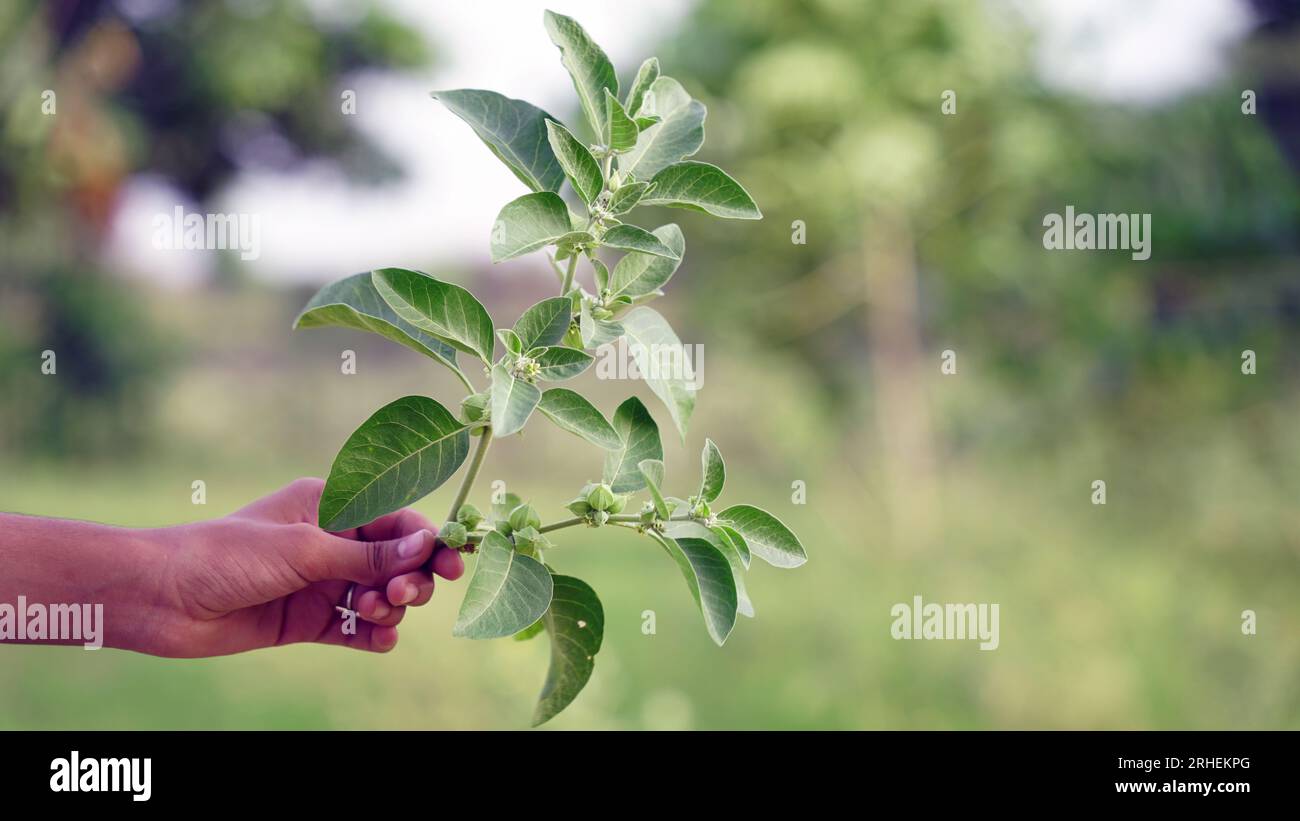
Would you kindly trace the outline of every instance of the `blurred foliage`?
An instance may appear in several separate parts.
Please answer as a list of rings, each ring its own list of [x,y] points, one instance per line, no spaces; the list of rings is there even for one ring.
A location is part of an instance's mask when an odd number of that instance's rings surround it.
[[[31,453],[90,456],[130,453],[143,442],[174,345],[152,330],[137,291],[105,271],[99,258],[122,187],[139,171],[157,175],[177,192],[178,200],[206,203],[243,169],[291,166],[326,158],[357,180],[380,182],[398,174],[395,164],[348,126],[340,111],[340,82],[358,70],[420,67],[430,60],[420,36],[369,4],[356,4],[341,21],[318,17],[300,0],[226,1],[150,4],[83,2],[11,2],[0,10],[0,184],[0,404],[6,423],[0,447]],[[41,390],[40,353],[48,348],[58,355],[60,390]]]
[[[840,367],[848,353],[870,349],[863,247],[901,223],[914,238],[921,334],[929,348],[956,347],[1012,390],[1034,392],[1024,415],[1058,422],[1165,383],[1175,371],[1216,350],[1223,363],[1211,379],[1224,401],[1253,402],[1262,384],[1241,391],[1236,354],[1248,346],[1283,370],[1288,389],[1294,389],[1300,369],[1280,354],[1300,340],[1300,280],[1296,279],[1300,192],[1262,118],[1241,116],[1239,92],[1249,78],[1235,78],[1189,99],[1150,108],[1117,107],[1043,89],[1033,75],[1030,33],[1008,8],[992,3],[862,0],[704,0],[666,49],[663,64],[710,104],[710,143],[762,204],[769,225],[739,237],[697,219],[686,284],[745,294],[731,313],[731,332],[758,344],[790,345],[838,397],[846,418],[862,413],[852,398],[861,382],[861,369]],[[1154,213],[1154,256],[1147,262],[1132,262],[1126,253],[1045,252],[1041,244],[1043,215],[1063,212],[1068,203],[1081,212]],[[807,224],[808,245],[791,245],[789,227],[797,219]],[[944,91],[956,91],[957,114],[940,114]],[[1019,429],[1039,444],[1049,429],[1031,423]]]
[[[570,530],[549,557],[558,570],[588,579],[606,604],[607,634],[593,686],[556,722],[556,728],[1300,728],[1300,427],[1296,426],[1297,185],[1266,125],[1296,122],[1283,93],[1261,118],[1242,117],[1238,89],[1255,82],[1258,67],[1157,107],[1114,106],[1042,88],[1033,76],[1030,34],[995,4],[935,0],[704,0],[660,53],[665,70],[710,104],[708,155],[735,172],[762,205],[766,219],[722,231],[684,211],[664,212],[692,237],[683,268],[672,284],[671,317],[687,341],[708,342],[703,396],[693,425],[727,453],[729,490],[782,515],[805,538],[811,561],[797,572],[758,567],[746,580],[760,617],[743,621],[725,647],[715,648],[700,623],[677,568],[628,534]],[[288,325],[305,297],[246,283],[237,288],[136,294],[110,313],[119,327],[93,330],[73,343],[103,355],[119,381],[153,362],[135,340],[152,325],[187,360],[155,395],[154,435],[166,446],[110,467],[82,465],[79,444],[50,463],[8,462],[0,473],[0,508],[142,526],[216,517],[302,474],[324,475],[334,447],[373,411],[375,398],[455,391],[454,378],[411,352],[344,330],[291,334]],[[450,639],[464,583],[441,583],[431,605],[402,623],[402,644],[383,658],[322,647],[298,647],[192,663],[72,648],[5,648],[0,666],[0,728],[521,728],[547,667],[544,645]],[[5,253],[22,251],[29,263],[5,267],[0,281],[0,416],[23,439],[42,436],[42,424],[10,425],[14,413],[48,415],[53,427],[97,425],[101,413],[108,431],[147,419],[109,409],[135,390],[105,390],[93,413],[63,412],[34,401],[40,348],[82,324],[46,324],[43,301],[61,301],[65,317],[107,297],[78,278],[98,280],[92,215],[99,177],[66,171],[115,165],[62,161],[51,180],[51,120],[5,115],[0,228]],[[910,549],[886,527],[897,480],[864,433],[878,419],[865,259],[871,241],[896,238],[881,225],[904,225],[915,259],[923,367],[907,376],[936,411],[937,502],[920,513],[936,523],[932,550]],[[601,468],[575,457],[567,434],[543,428],[527,434],[527,448],[494,448],[482,487],[508,475],[540,510],[555,511]],[[1041,217],[1071,204],[1081,211],[1149,211],[1155,215],[1152,260],[1133,263],[1126,253],[1043,252]],[[898,642],[889,637],[889,606],[923,592],[927,601],[1000,602],[1002,647],[986,654],[967,642]],[[122,138],[138,171],[174,155],[151,146],[150,136],[183,125],[142,124]],[[670,483],[692,482],[698,469],[698,440],[664,442]],[[13,89],[47,87],[0,70],[0,105],[39,106]],[[90,129],[76,156],[113,156],[115,132]],[[612,409],[630,390],[621,382],[589,382],[595,403]],[[4,41],[0,62],[10,66],[42,38]],[[939,375],[938,350],[960,350],[959,379]],[[41,297],[15,270],[58,272]],[[282,82],[324,89],[323,109],[337,96],[324,84],[287,70]],[[1089,482],[1103,476],[1110,484],[1105,508],[1088,504]],[[440,517],[454,489],[445,487],[417,506]],[[25,5],[0,3],[0,31],[11,31]],[[234,93],[272,94],[234,79],[203,81]],[[1239,614],[1249,607],[1260,616],[1258,636],[1242,636]],[[358,374],[339,375],[339,349],[356,349]],[[1260,373],[1241,376],[1239,350],[1257,350]],[[958,115],[942,117],[941,92],[958,91]],[[517,285],[483,277],[502,305]],[[208,506],[191,505],[191,482],[207,481]],[[808,223],[808,245],[791,245],[789,225]],[[791,481],[807,482],[808,505],[792,504]],[[258,128],[297,117],[285,111],[258,117]],[[657,634],[640,631],[645,609],[657,612]],[[1294,28],[1273,24],[1271,36],[1294,44]],[[72,407],[97,400],[77,394],[59,400]],[[294,40],[293,53],[328,53]]]

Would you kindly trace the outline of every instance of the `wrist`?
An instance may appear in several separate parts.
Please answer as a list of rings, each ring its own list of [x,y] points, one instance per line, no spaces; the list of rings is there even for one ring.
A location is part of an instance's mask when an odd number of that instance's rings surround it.
[[[0,602],[49,613],[41,632],[29,631],[25,641],[56,643],[156,652],[160,628],[168,621],[161,585],[167,555],[151,531],[120,528],[89,522],[0,515]],[[74,611],[79,617],[75,636],[63,634]],[[16,614],[20,619],[29,620],[29,613]],[[56,624],[55,613],[63,620]]]

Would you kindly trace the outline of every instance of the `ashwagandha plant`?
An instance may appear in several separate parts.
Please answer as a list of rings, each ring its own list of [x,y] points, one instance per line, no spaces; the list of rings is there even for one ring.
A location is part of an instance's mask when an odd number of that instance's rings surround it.
[[[349,437],[334,461],[319,505],[319,525],[331,532],[357,527],[428,495],[454,475],[476,446],[439,536],[444,545],[479,556],[452,633],[474,639],[551,635],[551,663],[533,718],[537,726],[563,710],[587,683],[603,639],[604,609],[592,588],[577,578],[555,573],[546,562],[553,532],[576,525],[625,528],[649,538],[676,560],[715,643],[723,645],[740,614],[754,613],[742,580],[754,555],[781,569],[800,566],[807,556],[797,537],[772,514],[741,503],[715,510],[726,477],[721,451],[705,439],[700,485],[687,499],[665,495],[661,433],[647,408],[635,396],[620,404],[611,422],[581,394],[563,387],[540,387],[577,377],[593,363],[591,350],[626,336],[628,351],[653,392],[664,402],[683,441],[695,401],[694,375],[671,326],[645,303],[659,296],[682,260],[686,243],[673,223],[650,232],[625,221],[638,206],[669,206],[732,219],[761,219],[759,208],[741,185],[714,165],[689,160],[703,145],[706,109],[674,79],[660,75],[657,58],[645,60],[624,98],[611,61],[573,19],[547,11],[544,24],[572,78],[592,141],[584,142],[556,118],[525,102],[482,90],[440,91],[432,95],[467,123],[531,192],[505,205],[491,231],[491,257],[496,263],[546,248],[561,294],[529,307],[510,328],[497,329],[483,305],[468,290],[417,271],[389,267],[357,274],[322,288],[299,316],[294,327],[342,326],[375,332],[449,367],[468,392],[457,415],[427,396],[405,396],[378,410]],[[488,516],[466,501],[492,441],[521,431],[536,412],[604,451],[602,481],[585,485],[567,507],[572,516],[545,523],[534,507],[511,492],[491,505]],[[461,354],[481,363],[491,386],[481,392],[458,363]],[[625,253],[611,269],[597,256],[598,249]],[[575,277],[582,259],[591,270],[591,292]],[[637,511],[627,512],[631,495],[642,490],[650,497]],[[650,360],[665,350],[678,352],[670,369]],[[567,179],[577,211],[558,194]]]

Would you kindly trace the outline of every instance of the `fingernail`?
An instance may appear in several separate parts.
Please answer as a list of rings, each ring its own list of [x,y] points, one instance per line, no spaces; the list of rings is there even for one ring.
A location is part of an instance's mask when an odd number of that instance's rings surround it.
[[[407,559],[415,557],[422,551],[424,544],[426,531],[421,530],[411,534],[403,538],[398,547],[398,553],[401,558]]]
[[[371,614],[371,618],[377,620],[385,618],[391,613],[391,609],[386,603],[379,601],[374,606]]]
[[[401,605],[405,605],[415,600],[419,593],[418,588],[414,585],[408,584],[404,586],[398,602]]]

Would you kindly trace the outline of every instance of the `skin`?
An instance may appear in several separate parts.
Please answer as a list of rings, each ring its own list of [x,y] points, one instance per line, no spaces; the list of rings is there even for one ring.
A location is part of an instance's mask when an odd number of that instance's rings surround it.
[[[104,607],[103,645],[159,656],[185,658],[208,657],[303,642],[338,645],[374,652],[389,652],[398,642],[397,626],[409,607],[427,604],[434,592],[434,575],[453,581],[465,572],[460,553],[436,544],[434,523],[410,508],[394,512],[358,529],[331,534],[314,525],[324,481],[306,477],[223,518],[166,528],[128,529],[93,523],[0,513],[0,603],[17,604],[18,596],[40,603],[102,603]],[[352,606],[358,613],[355,635],[345,635],[336,605],[343,604],[350,584],[356,582]]]

